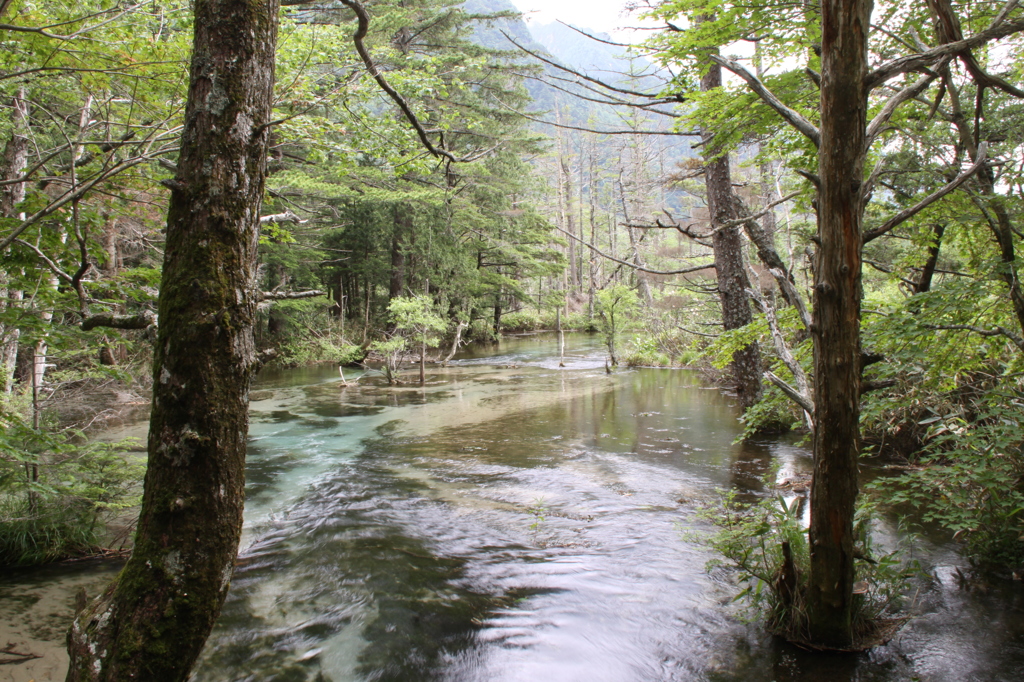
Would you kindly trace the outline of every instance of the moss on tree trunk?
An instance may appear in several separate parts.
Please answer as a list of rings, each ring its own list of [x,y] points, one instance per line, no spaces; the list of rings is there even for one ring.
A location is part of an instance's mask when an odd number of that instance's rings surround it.
[[[252,332],[256,308],[255,272],[260,210],[266,172],[266,144],[273,86],[278,0],[197,0],[190,84],[181,149],[168,212],[167,241],[159,305],[159,333],[154,362],[154,386],[145,489],[134,552],[115,582],[77,616],[68,637],[71,663],[67,680],[142,680],[154,682],[185,680],[218,616],[229,586],[241,530],[249,384],[257,363]]]

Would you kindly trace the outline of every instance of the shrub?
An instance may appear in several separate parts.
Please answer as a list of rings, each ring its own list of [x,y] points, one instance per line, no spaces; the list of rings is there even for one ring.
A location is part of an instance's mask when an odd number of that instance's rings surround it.
[[[100,547],[104,539],[107,519],[139,503],[144,466],[140,458],[128,452],[131,442],[82,444],[82,435],[78,433],[49,433],[35,430],[9,415],[0,434],[0,565],[26,565],[42,563],[88,553]]]
[[[698,510],[699,517],[715,526],[717,530],[701,539],[720,555],[708,562],[707,569],[711,571],[721,567],[735,571],[743,588],[735,599],[747,599],[752,619],[761,621],[768,631],[798,642],[808,642],[806,602],[805,597],[809,567],[807,531],[800,519],[801,498],[788,502],[780,494],[754,503],[741,502],[734,490],[723,494],[721,504]],[[856,534],[859,543],[856,566],[857,587],[854,628],[858,640],[870,639],[875,632],[902,622],[897,616],[903,594],[911,577],[921,574],[917,561],[907,559],[903,549],[873,557],[868,509],[863,507],[858,513]]]
[[[677,330],[661,331],[645,330],[631,341],[624,354],[623,359],[628,366],[641,367],[676,367],[690,365],[698,361],[701,356],[701,351],[686,345],[688,341],[683,338],[685,333]]]
[[[887,502],[907,502],[921,510],[924,521],[938,523],[963,542],[966,555],[974,561],[1016,569],[1024,568],[1024,428],[1020,422],[1024,402],[1018,393],[1007,390],[991,390],[946,414],[933,414],[919,423],[926,428],[924,455],[919,460],[925,467],[910,471],[898,478],[877,482],[873,488],[884,491]]]
[[[622,284],[615,284],[597,292],[597,302],[601,317],[601,323],[600,328],[604,336],[610,359],[612,365],[618,365],[617,346],[617,336],[632,324],[639,309],[639,298],[634,290]]]
[[[498,339],[493,328],[486,320],[480,319],[473,320],[465,334],[467,341],[471,341],[483,343],[495,343]]]
[[[595,317],[591,317],[583,312],[575,312],[563,316],[561,321],[563,331],[578,331],[591,333],[599,331],[599,319]],[[551,329],[556,329],[557,325],[556,320],[554,315],[549,315],[545,320],[545,327]]]
[[[623,354],[623,362],[629,367],[660,367],[671,366],[671,359],[666,355],[659,352],[657,343],[653,336],[640,336],[633,339],[631,343],[627,346]]]
[[[300,366],[324,362],[347,364],[361,359],[363,354],[359,346],[348,342],[341,333],[341,322],[331,314],[331,303],[323,298],[286,300],[276,302],[270,314],[267,325],[275,331],[268,333],[268,342],[274,345],[278,353],[277,362],[286,366]]]
[[[501,323],[501,328],[503,332],[522,332],[535,331],[541,329],[543,325],[541,317],[538,313],[530,310],[521,310],[516,312],[506,314],[502,316]]]

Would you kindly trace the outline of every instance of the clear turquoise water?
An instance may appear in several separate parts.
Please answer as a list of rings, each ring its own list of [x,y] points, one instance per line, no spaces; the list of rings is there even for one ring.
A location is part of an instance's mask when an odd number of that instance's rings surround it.
[[[253,391],[246,520],[239,562],[228,601],[193,678],[196,682],[407,680],[542,682],[619,682],[656,680],[819,681],[921,680],[947,682],[1024,679],[1024,590],[1018,582],[987,579],[960,588],[955,569],[965,565],[946,536],[926,533],[915,551],[935,578],[915,597],[912,620],[893,642],[864,654],[836,656],[803,652],[742,623],[729,574],[704,572],[709,555],[691,536],[703,529],[693,510],[730,486],[750,496],[764,494],[761,478],[776,465],[780,480],[811,471],[810,454],[787,438],[734,445],[739,430],[732,401],[684,370],[622,369],[608,375],[597,337],[569,336],[565,368],[559,368],[554,337],[534,335],[464,352],[450,368],[428,368],[428,384],[390,387],[369,374],[344,389],[334,367],[263,373]],[[12,576],[0,587],[0,614],[29,594],[63,590],[90,571],[102,582],[109,568],[82,565]],[[878,521],[876,541],[892,545],[901,535],[893,516]]]
[[[949,545],[923,540],[921,547],[939,578],[914,607],[920,616],[891,644],[859,656],[810,655],[741,624],[728,575],[706,575],[707,552],[685,536],[701,528],[693,509],[729,486],[759,495],[762,477],[775,461],[780,479],[811,471],[810,453],[782,439],[735,445],[738,428],[734,407],[720,392],[702,387],[692,373],[680,370],[622,370],[607,374],[597,338],[570,337],[565,368],[559,368],[552,336],[518,338],[462,356],[451,368],[430,371],[425,389],[413,384],[391,389],[373,376],[342,389],[333,368],[262,375],[253,404],[247,521],[241,562],[224,615],[207,648],[195,680],[474,680],[611,682],[633,680],[1018,680],[1024,641],[1018,609],[1024,602],[1017,584],[995,584],[984,594],[960,591],[952,578],[956,557]],[[881,543],[897,537],[893,520],[882,519],[876,532]]]

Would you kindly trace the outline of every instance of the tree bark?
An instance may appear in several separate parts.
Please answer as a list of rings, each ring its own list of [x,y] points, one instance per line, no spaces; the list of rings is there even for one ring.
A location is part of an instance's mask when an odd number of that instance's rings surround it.
[[[114,583],[78,615],[68,635],[69,681],[130,680],[158,682],[186,680],[221,609],[229,585],[241,532],[249,383],[257,365],[252,329],[256,313],[256,259],[274,71],[278,0],[196,0],[189,92],[177,175],[169,206],[166,250],[159,304],[160,327],[154,362],[154,390],[143,501],[133,554]]]
[[[9,181],[21,177],[27,165],[28,151],[28,105],[25,90],[22,86],[12,100],[12,132],[4,151],[2,180]],[[4,217],[13,217],[16,213],[16,206],[24,200],[26,188],[25,182],[16,182],[0,187],[0,214]]]
[[[814,315],[815,418],[814,451],[814,474],[811,493],[810,558],[808,605],[810,636],[816,643],[838,647],[850,645],[852,638],[854,563],[853,516],[858,487],[859,413],[861,362],[859,323],[861,292],[861,193],[866,152],[867,98],[866,94],[867,48],[872,0],[822,0],[821,145],[819,151],[818,237],[821,241],[815,258]]]
[[[393,209],[394,215],[391,251],[391,268],[389,282],[389,301],[403,295],[405,284],[406,261],[403,240],[404,235],[411,230],[411,220],[407,213],[407,207],[396,204]]]
[[[12,100],[12,133],[4,149],[2,173],[0,177],[7,182],[21,177],[27,167],[28,149],[28,105],[25,90],[22,86]],[[6,395],[13,391],[15,367],[20,336],[20,330],[16,325],[0,322],[0,386]],[[25,198],[26,182],[15,182],[0,187],[0,216],[9,218],[17,216],[16,208]],[[0,312],[19,305],[24,296],[23,291],[9,288],[11,279],[7,272],[0,272]]]
[[[719,296],[722,310],[723,326],[725,330],[737,329],[750,323],[753,318],[747,291],[750,285],[744,265],[742,237],[739,226],[722,229],[716,228],[737,219],[736,202],[733,197],[729,159],[727,154],[716,148],[713,131],[705,128],[700,132],[705,152],[704,173],[711,224],[715,230],[712,241]],[[754,405],[761,397],[761,364],[758,344],[752,343],[734,353],[730,367],[739,401],[744,411]],[[722,86],[722,68],[716,63],[709,63],[708,70],[701,80],[701,89],[704,93]]]
[[[914,287],[914,294],[925,293],[930,291],[932,281],[940,252],[941,244],[945,229],[945,224],[939,223],[933,225],[934,241],[928,248],[928,258]]]

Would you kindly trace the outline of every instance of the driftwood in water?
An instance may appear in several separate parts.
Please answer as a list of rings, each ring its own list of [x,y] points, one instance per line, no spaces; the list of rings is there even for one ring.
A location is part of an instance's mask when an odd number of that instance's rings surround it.
[[[560,358],[559,363],[559,368],[564,368],[564,350],[565,346],[564,339],[564,333],[561,322],[561,307],[556,310],[556,325],[559,341],[559,354]]]
[[[455,338],[450,351],[446,357],[442,360],[442,366],[447,367],[448,363],[457,351],[461,344],[461,335],[463,330],[468,326],[466,322],[462,322],[460,321],[457,326]]]

